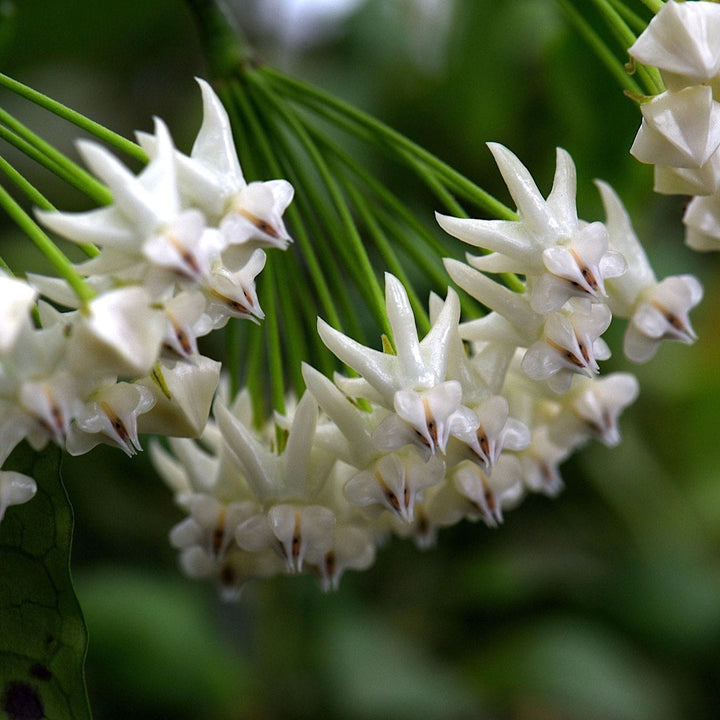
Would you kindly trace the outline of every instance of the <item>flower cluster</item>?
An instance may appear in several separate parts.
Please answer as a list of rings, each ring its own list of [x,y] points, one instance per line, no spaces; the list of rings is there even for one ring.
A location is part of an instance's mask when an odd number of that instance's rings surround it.
[[[152,448],[154,462],[188,515],[171,533],[171,541],[180,550],[182,568],[193,577],[212,578],[233,598],[249,578],[311,569],[326,589],[336,588],[344,570],[366,568],[389,533],[412,537],[421,548],[432,544],[438,529],[468,518],[494,526],[528,491],[556,495],[562,484],[558,465],[591,437],[613,447],[619,442],[618,414],[638,396],[638,382],[632,374],[621,372],[598,377],[598,362],[611,354],[601,336],[615,316],[629,318],[624,351],[635,362],[650,359],[663,339],[694,340],[687,313],[701,299],[700,285],[691,275],[657,281],[619,199],[606,184],[599,184],[607,215],[606,223],[580,221],[575,206],[575,167],[569,155],[560,149],[553,190],[545,201],[523,164],[506,148],[492,144],[491,149],[520,212],[518,221],[476,220],[437,215],[441,227],[458,238],[492,252],[463,262],[445,260],[451,278],[492,311],[481,318],[461,323],[459,296],[450,288],[445,299],[430,296],[431,330],[420,340],[407,291],[394,275],[385,274],[386,310],[392,336],[383,338],[382,351],[366,347],[319,319],[318,332],[326,347],[356,374],[329,379],[307,364],[302,368],[307,390],[292,411],[257,432],[244,394],[232,403],[222,392],[215,401],[214,416],[199,443],[186,439],[170,440],[170,452],[158,445]],[[524,276],[523,287],[513,291],[489,276],[507,272]],[[283,429],[279,444],[275,427]]]
[[[669,0],[651,21],[646,29],[629,49],[630,55],[641,64],[657,67],[668,90],[641,101],[642,123],[630,152],[640,161],[654,165],[655,190],[660,193],[690,195],[695,196],[687,207],[683,220],[686,227],[686,244],[695,250],[706,251],[720,249],[720,43],[720,4],[708,1],[679,2]]]
[[[205,116],[189,157],[176,150],[164,122],[156,119],[154,135],[137,134],[151,160],[136,176],[100,145],[85,140],[78,145],[86,162],[112,193],[112,204],[84,213],[37,211],[39,221],[68,240],[98,249],[92,258],[74,268],[90,289],[87,298],[81,299],[66,280],[29,274],[27,281],[0,275],[0,430],[1,464],[23,438],[38,450],[52,440],[72,454],[83,454],[101,442],[115,446],[132,456],[140,449],[139,432],[198,437],[206,424],[221,364],[198,353],[197,340],[233,318],[262,319],[254,282],[265,263],[264,247],[285,248],[290,240],[280,216],[293,197],[293,187],[284,180],[246,183],[240,168],[226,111],[208,84],[200,79]],[[33,480],[5,472],[0,475],[0,519],[7,505],[29,500],[36,490]]]

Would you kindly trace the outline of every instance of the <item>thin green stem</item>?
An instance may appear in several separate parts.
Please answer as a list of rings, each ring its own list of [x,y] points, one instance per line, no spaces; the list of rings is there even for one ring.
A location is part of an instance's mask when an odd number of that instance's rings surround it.
[[[417,242],[414,233],[406,234],[405,229],[399,225],[398,218],[392,213],[382,208],[378,213],[379,220],[392,236],[401,248],[414,262],[436,288],[447,288],[449,279],[442,265],[436,256],[428,254],[423,246]],[[465,293],[459,293],[460,301],[463,314],[468,317],[476,317],[481,314],[478,303]]]
[[[393,194],[351,156],[318,131],[314,131],[316,140],[354,175],[379,202],[376,212],[383,225],[387,228],[391,236],[406,254],[425,275],[427,279],[437,290],[447,288],[448,278],[438,259],[449,256],[460,259],[465,255],[445,245]],[[477,303],[464,293],[460,293],[462,310],[467,316],[478,317],[479,309]]]
[[[607,24],[625,52],[633,45],[637,38],[629,26],[608,0],[592,0],[605,19]],[[640,65],[636,65],[636,74],[650,94],[659,94],[665,89],[657,69]]]
[[[278,299],[279,312],[282,320],[282,336],[287,352],[287,361],[285,365],[290,382],[298,397],[303,393],[304,385],[301,369],[301,362],[309,358],[307,342],[303,326],[304,320],[301,310],[303,306],[296,289],[292,282],[296,274],[293,257],[287,253],[275,255],[273,259],[273,268],[277,275],[276,288]],[[314,327],[311,332],[316,335]]]
[[[312,162],[328,192],[347,236],[347,240],[352,251],[352,257],[362,277],[359,287],[366,297],[370,308],[385,333],[391,333],[385,310],[384,294],[364,247],[363,243],[347,203],[318,148],[297,117],[286,104],[278,102],[273,92],[269,92],[265,84],[253,75],[247,75],[253,82],[253,88],[256,88],[283,118],[295,135]],[[340,237],[338,247],[342,250],[344,240]],[[352,261],[348,267],[352,267]]]
[[[3,172],[8,178],[30,201],[35,206],[43,210],[55,211],[53,204],[19,172],[9,163],[4,158],[0,157],[0,172]],[[94,257],[100,252],[94,245],[86,243],[79,243],[78,246],[88,257]]]
[[[216,0],[186,0],[198,26],[200,39],[208,62],[213,76],[226,81],[235,73],[237,69],[253,62],[252,52],[243,35],[232,19],[223,3]]]
[[[242,364],[241,343],[241,335],[239,326],[240,320],[237,318],[230,318],[224,330],[225,349],[226,361],[224,365],[225,370],[228,372],[230,381],[230,394],[231,398],[235,398],[241,389],[240,372]]]
[[[377,222],[364,196],[350,182],[343,182],[344,186],[366,227],[369,235],[378,249],[388,270],[400,280],[408,293],[408,297],[420,330],[425,334],[430,330],[430,324],[427,312],[423,304],[418,297],[388,239]]]
[[[293,229],[295,238],[300,248],[320,301],[330,323],[341,329],[342,325],[336,310],[334,301],[302,218],[294,204],[288,208],[287,215]],[[240,87],[233,83],[233,98],[239,105],[262,149],[272,173],[282,176],[282,172],[278,162],[271,150],[262,127],[257,118],[254,110]],[[228,104],[231,108],[234,103]]]
[[[38,150],[33,146],[3,125],[0,125],[0,137],[14,147],[73,187],[83,192],[83,188],[74,175],[69,173],[62,167]]]
[[[634,33],[640,34],[644,31],[648,24],[644,19],[628,8],[622,0],[608,0],[612,6],[622,17]]]
[[[253,412],[253,423],[258,429],[262,428],[268,416],[264,382],[266,366],[264,360],[266,354],[263,350],[265,342],[264,327],[253,325],[248,322],[246,333],[247,342],[245,347],[246,369],[244,384],[249,389]],[[264,283],[264,276],[260,281]]]
[[[557,0],[567,15],[569,19],[584,38],[621,87],[628,92],[639,95],[643,95],[643,90],[629,74],[624,64],[608,47],[595,30],[577,10],[569,0]]]
[[[652,12],[656,14],[663,8],[665,4],[664,0],[641,0]]]
[[[347,294],[347,273],[354,275],[356,286],[367,295],[367,291],[363,285],[365,278],[350,250],[344,243],[337,243],[334,239],[344,237],[343,225],[332,210],[329,198],[321,191],[317,176],[311,176],[310,171],[315,165],[305,156],[300,156],[297,148],[291,144],[287,135],[279,125],[282,116],[268,106],[264,111],[268,131],[272,133],[273,147],[283,152],[286,159],[280,170],[281,174],[290,179],[299,190],[295,202],[298,214],[308,226],[313,241],[312,248],[316,247],[324,266],[323,278],[332,294],[332,307],[340,307],[341,315],[334,313],[339,323],[335,327],[342,330],[344,325],[356,337],[361,334],[357,318],[357,306],[351,303]],[[344,265],[342,269],[338,267],[335,255],[337,251],[342,256]],[[253,97],[262,104],[264,97]]]
[[[148,161],[147,155],[138,145],[92,120],[43,94],[4,74],[0,73],[0,85],[69,122],[124,153],[143,163]]]
[[[82,303],[88,303],[96,294],[94,290],[83,277],[78,274],[67,257],[62,252],[31,218],[9,194],[4,188],[0,185],[0,205],[23,231],[35,244],[57,271],[61,277],[66,280]]]
[[[40,209],[52,211],[56,209],[45,196],[36,188],[18,171],[8,162],[4,158],[0,156],[0,171],[4,173],[8,178],[30,201],[35,206]]]
[[[278,278],[274,266],[273,258],[269,258],[266,264],[263,280],[264,288],[263,294],[266,313],[265,321],[269,376],[270,380],[272,405],[274,409],[281,413],[285,413],[285,388],[283,354],[281,349],[279,319],[277,309],[276,291]]]
[[[12,132],[49,160],[51,164],[44,163],[46,167],[57,174],[100,204],[109,204],[112,200],[112,196],[109,190],[96,179],[50,144],[5,111],[0,108],[0,121]]]
[[[456,255],[434,235],[425,226],[402,202],[368,171],[350,155],[318,131],[309,127],[309,131],[313,132],[315,140],[330,152],[368,188],[381,203],[387,206],[388,210],[417,234],[424,244],[434,253],[441,257],[451,254]]]
[[[264,66],[258,71],[276,87],[285,91],[297,100],[323,114],[333,121],[340,115],[352,121],[355,126],[369,130],[376,136],[393,147],[400,148],[423,161],[451,187],[460,187],[473,198],[475,202],[493,216],[502,219],[516,219],[516,214],[507,207],[435,156],[406,137],[378,120],[331,95],[298,80],[285,75],[273,69]]]

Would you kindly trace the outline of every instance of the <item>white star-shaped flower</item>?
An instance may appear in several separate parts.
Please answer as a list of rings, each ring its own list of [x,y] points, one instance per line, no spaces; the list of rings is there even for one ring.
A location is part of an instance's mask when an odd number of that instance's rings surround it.
[[[720,47],[717,40],[720,35],[720,7],[714,2],[677,2],[671,0],[664,4],[628,51],[630,55],[643,64],[659,68],[666,86],[673,90],[693,85],[703,84],[714,80],[720,72]]]
[[[568,390],[574,374],[594,375],[599,372],[597,360],[606,360],[610,355],[610,350],[600,336],[609,326],[612,316],[608,306],[601,304],[586,304],[582,301],[575,302],[571,298],[568,309],[551,313],[547,318],[543,332],[543,338],[529,347],[522,361],[522,368],[529,377],[536,380],[547,380],[550,387],[557,392],[563,393]]]
[[[210,222],[218,226],[226,243],[231,246],[252,243],[257,247],[274,247],[285,249],[291,241],[282,219],[282,214],[293,198],[293,186],[285,180],[247,183],[239,163],[229,118],[220,100],[207,82],[198,78],[203,100],[203,120],[189,157],[176,151],[175,158],[180,191],[186,205],[198,208],[204,213]],[[155,157],[159,150],[159,137],[138,132],[138,141],[150,157]]]

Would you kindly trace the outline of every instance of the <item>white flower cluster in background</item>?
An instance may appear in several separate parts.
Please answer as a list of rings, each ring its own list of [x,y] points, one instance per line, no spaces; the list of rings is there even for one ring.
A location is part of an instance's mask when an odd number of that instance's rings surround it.
[[[606,223],[579,221],[575,205],[575,168],[568,153],[559,150],[553,190],[545,201],[523,164],[505,147],[490,146],[520,212],[518,221],[478,220],[438,216],[441,226],[452,235],[491,252],[467,261],[445,260],[452,279],[491,310],[485,317],[461,323],[459,296],[450,288],[445,299],[430,296],[431,330],[420,340],[406,289],[394,275],[385,275],[386,310],[393,337],[383,339],[383,350],[366,347],[319,319],[318,330],[323,343],[356,375],[329,379],[307,364],[302,371],[308,389],[289,416],[278,417],[261,432],[255,432],[246,395],[232,402],[221,393],[215,401],[213,417],[199,443],[189,439],[170,440],[170,452],[158,445],[151,447],[154,462],[188,515],[170,534],[187,575],[216,580],[226,597],[236,597],[246,579],[311,570],[326,590],[336,588],[344,570],[368,568],[388,534],[412,537],[421,548],[431,546],[439,529],[469,518],[494,526],[528,491],[555,495],[563,486],[558,465],[591,437],[613,447],[619,442],[618,416],[638,395],[637,379],[624,371],[600,377],[598,363],[611,354],[601,336],[615,316],[629,319],[624,349],[632,361],[648,361],[663,339],[695,340],[687,313],[701,298],[701,287],[692,275],[657,280],[619,199],[606,184],[599,184],[608,217]],[[525,277],[523,292],[515,292],[490,277],[508,271]],[[287,432],[285,447],[277,448],[275,424]]]
[[[94,244],[100,253],[76,268],[97,294],[89,302],[81,303],[67,281],[30,274],[27,281],[0,275],[0,466],[23,438],[38,450],[52,440],[72,454],[83,454],[101,442],[116,446],[132,456],[140,449],[139,432],[198,437],[205,426],[220,373],[220,363],[198,354],[197,338],[225,325],[232,318],[262,319],[254,282],[265,263],[264,247],[286,248],[290,240],[281,217],[294,192],[286,180],[246,183],[240,168],[226,111],[207,83],[199,79],[203,101],[203,121],[189,157],[176,151],[166,126],[157,119],[154,135],[137,135],[151,160],[136,176],[106,150],[92,141],[78,144],[86,163],[112,192],[112,204],[86,213],[36,212],[39,221],[71,242]],[[7,506],[28,500],[36,490],[34,480],[3,471],[0,475],[0,520]]]
[[[720,4],[708,1],[677,2],[669,0],[651,21],[646,29],[629,49],[630,55],[641,64],[657,67],[668,90],[641,102],[642,124],[630,151],[639,161],[654,165],[655,190],[660,193],[695,196],[687,207],[683,220],[686,227],[686,244],[699,251],[720,250],[720,40]]]

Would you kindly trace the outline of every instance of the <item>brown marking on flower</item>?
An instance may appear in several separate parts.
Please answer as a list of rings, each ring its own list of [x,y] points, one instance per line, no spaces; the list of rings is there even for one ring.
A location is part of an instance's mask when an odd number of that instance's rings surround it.
[[[574,259],[586,283],[594,292],[598,292],[599,286],[597,280],[592,272],[581,260],[575,251],[571,248],[569,248],[569,252]]]
[[[170,312],[166,311],[166,315],[170,321],[174,334],[183,353],[187,356],[192,355],[192,346],[189,338],[183,327],[179,324],[174,316]]]
[[[334,578],[337,571],[337,559],[335,553],[331,550],[325,554],[324,563],[324,570],[326,577],[331,579]]]
[[[168,242],[175,250],[184,264],[189,268],[191,277],[196,277],[201,275],[202,273],[201,269],[194,255],[172,234],[168,234],[166,237]]]
[[[650,304],[661,313],[670,327],[680,334],[688,334],[688,328],[682,321],[679,316],[665,308],[662,304],[655,300],[651,300]],[[666,333],[665,336],[666,338],[669,333]]]
[[[261,232],[275,239],[279,239],[280,236],[278,232],[271,224],[255,215],[244,208],[240,207],[241,208],[236,208],[236,212],[247,220]]]
[[[212,547],[215,555],[219,554],[225,538],[226,522],[226,506],[221,506],[215,526],[213,530],[212,539]]]
[[[296,512],[294,516],[295,525],[291,542],[291,553],[292,557],[296,562],[300,554],[302,536],[301,533],[301,516],[299,512]]]
[[[422,401],[425,414],[426,427],[433,444],[437,445],[437,424],[431,411],[428,399],[423,396]]]
[[[120,417],[115,412],[109,404],[105,401],[101,401],[99,404],[103,412],[105,413],[118,436],[124,443],[129,444],[130,436],[125,425]]]
[[[570,350],[560,345],[551,339],[546,337],[545,342],[556,350],[567,360],[572,364],[578,367],[584,368],[587,365]]]
[[[379,470],[376,470],[374,475],[382,490],[387,500],[395,512],[400,513],[400,503],[396,495],[390,487],[385,482]]]

